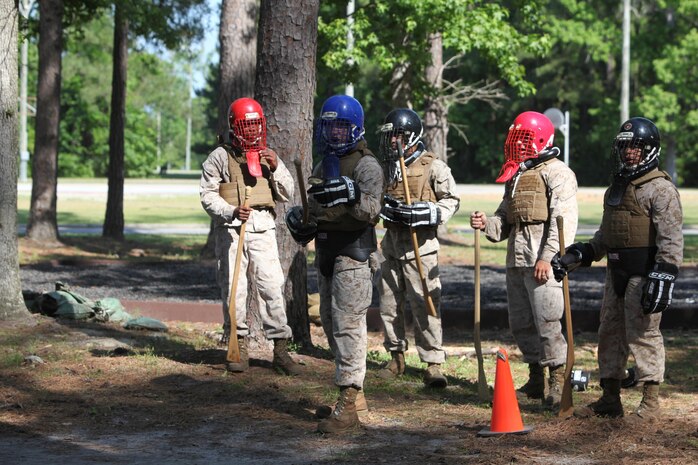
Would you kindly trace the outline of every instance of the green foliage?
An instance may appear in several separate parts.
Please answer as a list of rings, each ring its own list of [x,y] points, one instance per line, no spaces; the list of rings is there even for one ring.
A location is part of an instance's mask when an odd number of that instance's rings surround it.
[[[149,43],[163,46],[169,50],[174,50],[201,39],[205,22],[201,19],[206,17],[210,10],[206,0],[161,0],[157,2],[146,2],[139,0],[113,0],[114,4],[119,4],[123,9],[125,16],[128,20],[131,33],[143,38]]]
[[[358,0],[353,29],[355,41],[353,52],[346,51],[346,0],[330,0],[320,4],[316,112],[327,96],[344,91],[345,81],[351,81],[366,112],[367,139],[371,148],[378,147],[375,129],[393,106],[410,105],[419,111],[435,90],[426,82],[425,69],[431,59],[427,39],[434,31],[443,33],[444,61],[453,60],[443,74],[446,81],[469,84],[498,81],[509,100],[499,106],[477,100],[449,107],[449,163],[458,182],[493,182],[503,162],[502,146],[510,123],[519,112],[555,107],[571,113],[571,165],[581,185],[607,185],[611,169],[610,146],[620,122],[622,2],[595,0],[507,0],[496,2],[477,0]],[[168,0],[157,3],[119,0],[128,15],[132,38],[129,56],[126,127],[126,176],[150,176],[160,164],[180,168],[184,160],[189,87],[187,68],[193,61],[191,50],[206,24],[207,3],[202,0]],[[631,116],[643,115],[655,120],[662,134],[662,164],[675,148],[679,186],[698,186],[698,101],[694,98],[698,93],[698,3],[693,0],[633,0],[631,40]],[[111,93],[111,56],[113,0],[65,1],[65,21],[67,37],[63,63],[59,176],[104,176],[107,167],[109,112]],[[208,68],[208,84],[192,101],[192,168],[196,169],[214,145],[219,81],[216,62],[205,63]],[[33,104],[37,72],[36,7],[29,22],[21,21],[22,32],[29,38],[29,103]],[[170,56],[154,51],[151,44],[180,51]],[[29,151],[33,152],[33,118],[29,119]],[[556,145],[563,146],[563,135],[557,132]],[[160,144],[158,140],[157,114],[160,118]]]
[[[149,115],[145,111],[141,110],[132,109],[129,113],[125,134],[125,150],[126,154],[125,165],[125,172],[128,177],[147,177],[155,171],[157,164],[157,134],[155,128],[152,127]]]
[[[111,52],[105,45],[111,43],[113,32],[112,18],[106,10],[101,15],[82,25],[80,35],[69,35],[64,55],[61,102],[61,130],[58,172],[61,177],[90,177],[106,175],[108,162],[109,112],[111,96]],[[129,77],[128,81],[125,138],[125,173],[127,177],[151,177],[160,165],[183,166],[186,140],[186,121],[188,110],[189,88],[188,77],[181,56],[167,61],[156,54],[142,50],[134,50],[129,55]],[[195,97],[192,110],[193,130],[192,144],[199,143],[205,136],[205,112],[200,110],[205,102],[197,102]],[[158,158],[158,113],[160,117],[160,154]],[[204,154],[193,158],[193,167],[197,167]]]
[[[675,19],[668,18],[664,21],[651,21],[647,28],[665,27],[668,40],[663,45],[661,52],[652,62],[652,67],[657,79],[648,80],[648,85],[638,100],[638,107],[642,113],[655,121],[665,136],[664,140],[675,143],[679,158],[677,164],[680,185],[696,185],[696,178],[688,173],[695,173],[698,166],[698,134],[698,106],[695,97],[698,92],[698,34],[695,27],[698,16],[698,6],[693,2],[666,2],[672,4],[677,9]]]
[[[622,3],[597,0],[558,0],[540,1],[510,0],[501,2],[401,0],[358,2],[354,25],[355,47],[352,53],[346,50],[346,1],[325,2],[321,8],[318,74],[318,95],[324,97],[342,90],[346,79],[354,83],[355,93],[366,109],[367,140],[373,148],[376,142],[372,129],[393,106],[410,104],[419,111],[424,99],[432,91],[424,80],[424,68],[429,61],[427,35],[437,30],[443,33],[445,61],[464,53],[458,65],[443,72],[446,81],[469,83],[501,81],[510,102],[499,106],[477,101],[449,108],[449,163],[458,182],[492,182],[502,165],[502,146],[510,123],[517,114],[528,109],[542,112],[552,106],[571,113],[570,163],[581,185],[607,185],[612,168],[610,146],[620,124],[622,41]],[[698,3],[691,0],[636,1],[632,3],[631,28],[631,116],[643,115],[655,121],[663,136],[662,169],[673,146],[676,150],[679,186],[695,186],[698,178],[690,174],[698,171],[698,103],[694,97],[698,92],[698,31]],[[563,147],[563,135],[557,132],[556,145]]]
[[[319,49],[324,65],[353,82],[357,82],[362,71],[371,66],[378,66],[383,83],[391,83],[384,91],[385,98],[393,99],[398,92],[402,105],[406,100],[419,106],[425,97],[435,92],[426,79],[425,68],[432,62],[427,40],[430,34],[441,33],[446,54],[462,54],[482,57],[494,75],[506,81],[518,95],[529,95],[535,91],[533,84],[526,79],[525,70],[519,60],[521,53],[539,57],[550,47],[549,39],[537,28],[539,9],[536,1],[523,2],[524,7],[517,11],[518,24],[528,29],[522,33],[512,20],[511,12],[506,6],[477,0],[400,0],[394,1],[378,0],[370,2],[358,2],[359,6],[353,16],[354,47],[350,52],[346,47],[347,19],[340,3],[333,8],[322,8],[319,24],[320,40],[330,46]]]

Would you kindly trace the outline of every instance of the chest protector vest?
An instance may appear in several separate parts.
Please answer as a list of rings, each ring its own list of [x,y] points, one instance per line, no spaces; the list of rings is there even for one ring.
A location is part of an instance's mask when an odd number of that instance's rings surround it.
[[[544,167],[552,163],[557,163],[561,161],[554,158],[537,165],[521,174],[515,182],[514,189],[512,192],[507,211],[507,221],[510,223],[541,223],[547,221],[549,217],[548,198],[548,191],[547,186],[541,172]]]
[[[249,185],[252,189],[249,201],[249,206],[253,208],[265,207],[274,208],[275,202],[271,185],[271,171],[267,162],[263,159],[260,160],[262,171],[262,177],[258,178],[249,174],[245,158],[239,155],[230,146],[222,146],[226,149],[228,156],[228,169],[230,176],[230,182],[220,184],[219,189],[219,195],[230,204],[238,207],[244,203],[245,191],[245,187]]]
[[[648,212],[644,211],[637,200],[636,189],[640,186],[654,179],[663,177],[671,181],[670,177],[665,171],[654,170],[636,179],[630,181],[624,193],[620,204],[616,206],[609,205],[608,200],[610,188],[605,192],[604,207],[601,229],[605,246],[609,249],[633,248],[642,247],[654,247],[656,240],[656,231]]]
[[[419,201],[436,202],[437,200],[435,192],[429,182],[428,182],[432,164],[435,158],[434,153],[426,152],[407,167],[407,183],[410,195],[410,199],[413,203]],[[393,185],[388,187],[387,193],[401,202],[405,202],[404,178]],[[399,224],[384,222],[384,226],[388,229],[403,229],[407,227]]]
[[[431,166],[435,158],[434,154],[427,152],[423,154],[407,168],[407,180],[410,196],[412,202],[420,201],[437,202],[436,195],[432,187],[428,182]],[[402,202],[406,201],[404,190],[404,179],[399,181],[393,186],[389,187],[387,191],[392,197]]]
[[[316,262],[321,273],[328,278],[333,274],[335,260],[336,256],[347,256],[355,260],[363,262],[368,260],[371,253],[377,250],[377,241],[373,223],[358,220],[348,213],[348,209],[344,206],[339,205],[331,208],[321,208],[317,215],[318,233],[315,239],[316,251]],[[365,141],[361,141],[357,146],[356,150],[340,158],[340,176],[347,176],[353,179],[356,166],[364,156],[373,156],[372,152],[366,147]]]
[[[318,231],[353,231],[362,230],[371,224],[355,218],[347,211],[347,207],[343,205],[336,205],[338,206],[327,208],[321,208],[317,215]],[[374,156],[371,151],[367,148],[365,142],[358,145],[356,150],[341,157],[339,170],[340,176],[346,176],[354,179],[354,170],[361,159],[365,156]]]

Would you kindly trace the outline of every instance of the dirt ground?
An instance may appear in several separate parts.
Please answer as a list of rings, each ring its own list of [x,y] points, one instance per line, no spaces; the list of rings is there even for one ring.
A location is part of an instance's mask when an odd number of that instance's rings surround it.
[[[225,348],[217,345],[218,324],[168,322],[169,332],[129,331],[114,323],[68,322],[37,315],[22,324],[0,323],[0,464],[42,465],[58,462],[69,464],[336,464],[372,463],[389,464],[698,464],[698,331],[685,322],[664,331],[667,353],[667,379],[662,388],[663,419],[658,422],[631,427],[623,420],[560,418],[533,400],[519,403],[522,422],[534,429],[528,434],[481,438],[476,434],[491,425],[491,404],[477,400],[477,364],[473,354],[471,329],[454,323],[472,308],[473,268],[445,262],[442,267],[445,315],[460,315],[444,325],[448,389],[427,391],[421,381],[421,366],[414,352],[408,352],[409,371],[401,380],[383,380],[374,375],[385,356],[380,332],[371,332],[365,391],[370,406],[359,430],[340,436],[316,434],[315,407],[335,400],[334,365],[322,329],[312,326],[313,349],[300,349],[292,355],[304,366],[300,377],[284,377],[271,370],[271,352],[253,350],[250,370],[238,375],[224,371]],[[127,298],[216,302],[217,294],[212,268],[198,264],[136,265],[72,264],[55,263],[22,268],[22,280],[37,291],[47,291],[55,280],[66,280],[76,291],[93,298],[109,295]],[[505,326],[494,324],[482,331],[487,378],[492,388],[496,374],[494,350],[501,346],[510,353],[515,385],[523,383],[526,368]],[[593,332],[575,331],[575,355],[579,366],[593,371],[588,391],[574,393],[575,405],[586,405],[600,395],[595,369],[596,336]],[[594,267],[579,274],[570,284],[579,312],[599,307],[604,270]],[[506,307],[503,269],[483,266],[482,314],[499,312]],[[679,310],[692,313],[698,293],[698,281],[694,267],[685,272],[676,298]],[[641,387],[623,390],[624,406],[628,414],[639,404]],[[173,293],[177,280],[187,284],[189,292]]]
[[[0,456],[3,464],[44,464],[59,461],[71,464],[328,464],[332,463],[507,464],[698,464],[698,382],[693,366],[698,350],[698,335],[694,332],[669,333],[668,352],[668,373],[672,374],[663,392],[664,420],[632,429],[621,420],[561,420],[532,400],[520,402],[523,424],[534,427],[530,434],[480,438],[477,433],[491,424],[491,405],[477,401],[476,363],[463,343],[447,341],[449,387],[442,392],[423,389],[414,356],[408,358],[411,369],[402,381],[385,381],[374,376],[378,366],[370,356],[365,388],[370,409],[360,430],[342,436],[316,434],[315,406],[332,401],[336,394],[331,382],[334,370],[321,329],[313,327],[313,338],[319,349],[293,356],[303,364],[304,374],[296,378],[282,376],[271,370],[271,353],[252,352],[252,366],[247,373],[231,375],[223,371],[224,349],[207,336],[216,325],[170,323],[169,333],[129,332],[114,324],[62,322],[36,316],[34,325],[0,326],[3,364],[0,386]],[[511,340],[499,334],[484,332],[483,341],[500,340],[520,375],[523,369]],[[575,394],[575,405],[582,405],[596,398],[600,392],[597,387]],[[576,345],[579,359],[593,352],[594,346],[581,335]],[[626,411],[636,406],[640,395],[638,388],[624,391]],[[494,357],[486,355],[485,362],[490,386],[495,378]],[[381,334],[370,333],[370,350],[381,351]],[[41,358],[44,363],[21,360],[30,353]],[[470,338],[463,332],[452,339],[463,341]]]

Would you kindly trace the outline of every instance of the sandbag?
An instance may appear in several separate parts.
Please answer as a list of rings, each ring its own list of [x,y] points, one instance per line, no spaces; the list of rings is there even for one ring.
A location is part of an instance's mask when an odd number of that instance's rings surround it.
[[[147,317],[139,317],[128,320],[128,321],[122,325],[126,329],[151,330],[154,331],[167,331],[168,327],[162,322],[156,319]]]

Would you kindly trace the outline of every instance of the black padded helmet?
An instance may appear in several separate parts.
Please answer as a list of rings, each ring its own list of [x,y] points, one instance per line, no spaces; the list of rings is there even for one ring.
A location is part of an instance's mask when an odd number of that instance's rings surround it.
[[[398,138],[402,139],[403,149],[406,151],[420,142],[423,132],[423,126],[420,117],[412,110],[408,108],[399,108],[393,110],[386,115],[383,125],[379,128],[380,138],[379,154],[384,161],[395,160],[398,158],[397,150],[394,144],[394,140]]]
[[[616,174],[631,179],[638,177],[643,174],[658,166],[661,148],[659,131],[652,121],[643,117],[634,117],[626,121],[621,125],[620,129],[613,142],[612,154],[616,163]],[[640,149],[640,159],[636,162],[631,162],[626,160],[625,153],[633,149]]]

